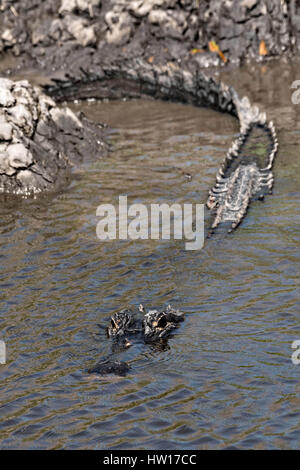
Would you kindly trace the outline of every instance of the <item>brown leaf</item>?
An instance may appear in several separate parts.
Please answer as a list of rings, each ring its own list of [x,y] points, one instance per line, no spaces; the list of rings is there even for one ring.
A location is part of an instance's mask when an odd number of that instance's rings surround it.
[[[220,49],[219,52],[218,51],[220,57],[223,61],[225,64],[227,61],[227,59],[224,55]]]
[[[263,39],[260,43],[259,50],[259,54],[262,56],[264,56],[268,54],[267,47],[266,49],[266,44],[264,40]]]
[[[219,46],[214,42],[216,41],[209,41],[208,46],[209,46],[209,50],[212,52],[219,52]]]
[[[208,43],[209,49],[210,51],[218,53],[218,54],[225,64],[227,61],[227,59],[222,52],[219,47],[218,44],[215,43],[215,41],[211,41]]]
[[[148,59],[148,61],[150,64],[153,63],[154,57],[155,56],[150,56]]]
[[[205,51],[203,49],[193,48],[194,49],[190,50],[190,54],[195,55],[193,54],[202,53]]]

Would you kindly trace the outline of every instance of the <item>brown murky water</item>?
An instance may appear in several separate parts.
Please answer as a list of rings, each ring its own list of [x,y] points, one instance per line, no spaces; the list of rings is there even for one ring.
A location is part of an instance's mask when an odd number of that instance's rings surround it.
[[[238,128],[235,119],[211,111],[175,104],[137,101],[79,105],[93,118],[111,124],[110,140],[114,150],[108,158],[76,169],[73,181],[64,193],[54,198],[19,202],[1,199],[0,246],[0,336],[7,344],[7,365],[0,365],[0,448],[5,449],[65,448],[70,449],[137,449],[258,448],[300,448],[300,367],[291,363],[292,341],[300,339],[299,283],[300,213],[300,106],[291,105],[291,83],[300,76],[300,67],[270,64],[222,74],[226,80],[266,110],[277,126],[281,147],[276,161],[274,194],[262,202],[254,202],[245,220],[236,232],[229,236],[207,240],[202,251],[185,251],[183,241],[119,241],[102,243],[96,239],[96,208],[101,203],[117,203],[119,194],[127,194],[129,203],[173,202],[204,203],[218,167]],[[114,310],[141,302],[152,308],[170,303],[186,312],[186,320],[169,340],[169,348],[160,351],[136,341],[132,348],[118,356],[121,360],[132,360],[132,370],[126,378],[89,376],[85,371],[110,352],[111,344],[97,324],[105,324]],[[183,173],[190,173],[193,179],[189,182]]]

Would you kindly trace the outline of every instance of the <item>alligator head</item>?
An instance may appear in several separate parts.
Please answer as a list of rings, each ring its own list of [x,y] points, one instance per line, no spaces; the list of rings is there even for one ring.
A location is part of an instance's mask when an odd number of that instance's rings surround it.
[[[122,310],[112,315],[107,331],[108,336],[113,338],[120,342],[124,343],[124,346],[129,346],[130,342],[126,337],[141,333],[145,341],[154,341],[160,338],[166,337],[170,331],[177,327],[178,323],[184,320],[184,314],[178,310],[173,309],[170,305],[164,311],[150,310],[145,314],[143,319],[137,319],[134,313],[127,309]],[[143,306],[141,304],[139,311],[144,313],[145,311]]]
[[[132,310],[126,309],[122,310],[113,314],[110,320],[110,324],[106,329],[107,335],[114,340],[112,347],[112,354],[108,357],[99,362],[92,368],[87,371],[90,373],[96,373],[101,375],[114,374],[124,376],[130,369],[129,363],[113,360],[114,353],[119,352],[132,345],[127,336],[139,335],[145,343],[155,343],[155,347],[163,348],[167,345],[166,341],[161,341],[167,338],[170,332],[178,327],[178,323],[184,320],[184,313],[178,310],[173,309],[170,305],[162,311],[155,310],[151,310],[146,313],[142,304],[138,311],[144,313],[144,317],[139,319]]]

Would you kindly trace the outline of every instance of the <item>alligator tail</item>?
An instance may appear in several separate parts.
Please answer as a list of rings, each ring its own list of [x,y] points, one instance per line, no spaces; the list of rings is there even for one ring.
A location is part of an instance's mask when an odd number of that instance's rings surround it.
[[[215,186],[209,192],[207,207],[215,212],[215,217],[211,227],[211,232],[215,230],[219,225],[225,223],[230,232],[239,225],[246,213],[252,199],[263,199],[266,194],[271,193],[274,181],[272,170],[273,162],[279,146],[273,121],[267,122],[265,113],[260,113],[257,107],[251,105],[247,97],[240,100],[236,93],[235,98],[235,105],[240,123],[240,134],[230,148],[217,174]],[[261,150],[262,145],[264,149],[263,156]]]

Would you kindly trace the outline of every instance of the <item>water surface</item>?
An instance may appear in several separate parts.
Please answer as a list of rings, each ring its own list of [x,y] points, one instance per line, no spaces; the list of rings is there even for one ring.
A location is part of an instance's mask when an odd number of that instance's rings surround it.
[[[121,241],[102,243],[96,239],[96,206],[106,202],[116,204],[121,193],[127,195],[129,203],[205,203],[208,190],[214,183],[216,171],[238,129],[235,118],[211,111],[177,104],[141,101],[86,104],[77,105],[95,120],[108,123],[112,128],[109,139],[113,150],[109,157],[74,169],[74,176],[68,188],[54,198],[19,201],[1,199],[0,244],[0,336],[7,344],[7,365],[1,366],[0,448],[5,449],[116,449],[300,448],[300,367],[291,363],[291,343],[300,338],[299,285],[300,210],[300,131],[299,106],[292,105],[290,85],[300,74],[300,67],[274,63],[223,73],[223,78],[266,110],[278,128],[280,150],[276,160],[274,193],[263,202],[254,202],[243,224],[232,235],[208,240],[201,251],[185,251],[183,241]],[[148,307],[159,307],[170,303],[186,312],[186,320],[175,333],[164,350],[147,346],[138,341],[118,359],[131,361],[132,369],[126,378],[90,376],[86,370],[111,351],[111,344],[97,324],[106,324],[112,311],[142,302]]]

